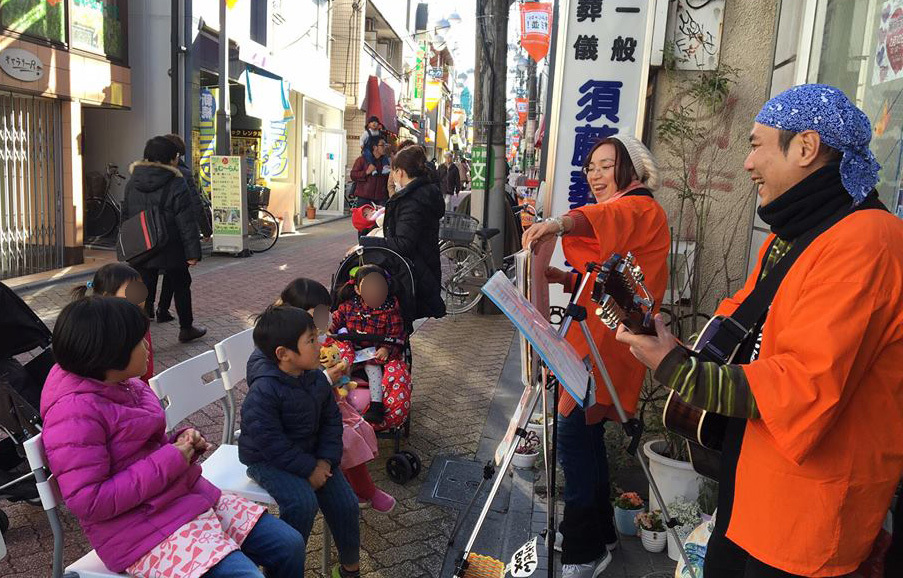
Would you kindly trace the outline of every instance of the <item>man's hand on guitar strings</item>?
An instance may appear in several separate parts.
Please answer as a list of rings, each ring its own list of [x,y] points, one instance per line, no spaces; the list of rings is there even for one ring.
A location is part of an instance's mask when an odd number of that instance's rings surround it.
[[[661,315],[657,314],[655,318],[656,335],[652,336],[648,335],[634,334],[623,324],[619,325],[616,336],[617,340],[630,346],[630,352],[642,363],[654,372],[665,357],[672,350],[680,345],[677,339],[666,326]]]

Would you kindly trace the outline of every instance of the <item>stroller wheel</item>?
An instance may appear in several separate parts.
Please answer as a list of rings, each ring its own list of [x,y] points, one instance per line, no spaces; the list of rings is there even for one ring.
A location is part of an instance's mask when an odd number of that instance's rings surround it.
[[[415,454],[409,451],[402,451],[401,453],[406,456],[412,467],[412,477],[417,477],[421,471],[422,463],[419,457]]]
[[[5,534],[9,527],[9,520],[7,516],[4,512],[0,511],[0,534]]]
[[[388,460],[386,466],[387,474],[392,481],[398,484],[403,485],[409,481],[413,476],[413,464],[403,452],[397,453]]]

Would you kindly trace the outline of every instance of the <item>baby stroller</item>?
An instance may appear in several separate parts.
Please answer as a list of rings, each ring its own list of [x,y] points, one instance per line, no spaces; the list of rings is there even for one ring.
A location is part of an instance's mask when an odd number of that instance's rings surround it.
[[[3,314],[0,318],[0,430],[7,436],[0,441],[0,497],[14,502],[23,501],[38,502],[38,493],[30,472],[19,467],[25,462],[22,443],[40,431],[40,415],[38,411],[43,384],[54,362],[52,351],[50,347],[51,332],[22,299],[4,284],[0,282],[0,310]],[[8,518],[0,511],[0,532],[5,532],[8,527]],[[30,353],[35,355],[23,365],[17,358]]]
[[[332,278],[332,297],[336,307],[338,291],[350,280],[352,270],[364,264],[378,265],[388,272],[390,279],[390,293],[398,298],[405,325],[405,338],[402,342],[386,336],[363,334],[340,334],[331,336],[336,339],[352,343],[384,344],[402,346],[405,363],[412,369],[412,356],[409,337],[413,331],[416,304],[413,273],[409,262],[394,251],[381,247],[368,247],[360,249],[344,259]],[[410,436],[410,408],[408,408],[402,423],[397,426],[377,432],[377,437],[394,440],[394,454],[387,462],[386,467],[390,480],[403,485],[421,472],[421,460],[415,453],[401,450],[401,438]],[[357,377],[359,382],[366,383],[366,378],[354,370],[352,378]]]

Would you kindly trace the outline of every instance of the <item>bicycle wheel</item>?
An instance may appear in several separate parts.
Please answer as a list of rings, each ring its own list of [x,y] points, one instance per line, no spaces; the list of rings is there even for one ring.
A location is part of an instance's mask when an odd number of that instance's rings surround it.
[[[482,297],[481,288],[489,278],[491,271],[485,254],[474,246],[456,245],[449,245],[440,250],[441,280],[441,292],[449,314],[458,314],[466,312],[475,307]]]
[[[273,214],[264,209],[259,209],[253,212],[248,224],[248,249],[253,253],[263,252],[271,248],[277,242],[279,235],[279,223]]]
[[[108,201],[104,199],[90,198],[86,201],[84,210],[85,222],[85,234],[87,238],[103,238],[108,236],[114,231],[118,224],[118,214],[114,206]]]

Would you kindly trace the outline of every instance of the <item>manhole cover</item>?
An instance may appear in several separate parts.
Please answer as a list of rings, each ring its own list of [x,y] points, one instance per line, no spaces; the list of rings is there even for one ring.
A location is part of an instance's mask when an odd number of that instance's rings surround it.
[[[484,464],[476,461],[452,457],[437,457],[432,462],[426,483],[421,487],[419,501],[456,508],[463,510],[473,497],[482,479]],[[510,480],[504,480],[493,502],[491,510],[498,512],[507,512],[511,488]],[[473,509],[478,510],[483,507],[495,478],[485,483]]]

